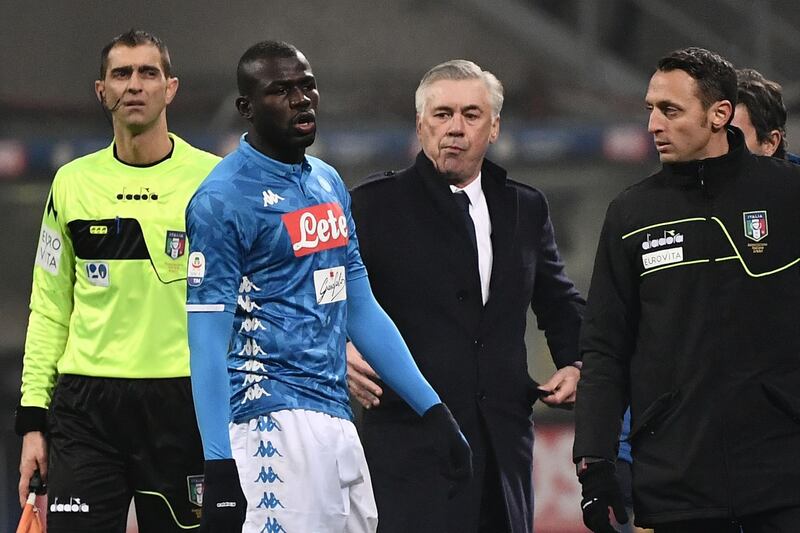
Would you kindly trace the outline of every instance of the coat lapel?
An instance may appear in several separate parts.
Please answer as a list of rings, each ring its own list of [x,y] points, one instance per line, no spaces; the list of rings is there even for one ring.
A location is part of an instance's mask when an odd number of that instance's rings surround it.
[[[515,188],[506,186],[506,170],[485,159],[482,169],[482,188],[486,199],[492,226],[492,241],[493,257],[492,270],[490,280],[490,292],[486,307],[487,312],[494,307],[492,295],[496,294],[508,269],[513,263],[513,247],[516,237],[518,210],[518,199]]]

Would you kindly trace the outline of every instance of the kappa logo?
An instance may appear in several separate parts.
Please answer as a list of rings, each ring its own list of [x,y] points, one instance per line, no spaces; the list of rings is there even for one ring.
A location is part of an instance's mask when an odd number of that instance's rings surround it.
[[[283,215],[282,220],[289,234],[295,256],[300,257],[324,250],[345,246],[348,244],[348,230],[346,218],[340,205],[336,203],[325,203],[294,211]]]
[[[263,207],[270,207],[285,199],[272,191],[268,189],[267,191],[262,191],[263,201]]]
[[[268,397],[272,395],[266,391],[257,383],[255,383],[247,388],[244,397],[241,402],[242,406],[243,405],[248,402],[257,400],[264,396]]]
[[[275,429],[280,432],[281,430],[277,422],[269,415],[261,416],[257,421],[254,429],[263,432],[271,432]]]
[[[259,310],[262,308],[255,303],[256,302],[251,301],[249,294],[244,296],[244,297],[240,294],[238,297],[237,302],[240,308],[244,310],[245,312],[250,313],[254,310]]]
[[[280,524],[276,518],[268,517],[263,528],[259,533],[286,533],[286,530]]]
[[[271,441],[267,441],[266,446],[263,441],[260,441],[259,446],[256,452],[253,456],[259,456],[262,458],[266,457],[271,458],[276,455],[280,457],[283,457],[281,453],[274,447]],[[267,474],[262,467],[262,471],[256,481],[266,481]],[[262,480],[262,473],[265,476]]]
[[[252,332],[258,330],[264,330],[266,329],[258,318],[245,318],[242,323],[239,330],[239,333],[243,332]]]
[[[259,476],[256,481],[257,482],[272,484],[276,481],[283,483],[283,481],[277,473],[275,473],[272,467],[268,467],[268,471],[263,465],[260,472]],[[254,457],[259,455],[258,451],[254,456]]]
[[[266,354],[257,342],[252,339],[248,339],[245,343],[242,349],[238,354],[239,355],[251,356],[262,355],[266,355]]]
[[[243,276],[239,288],[238,292],[241,294],[246,294],[252,291],[260,292],[261,289],[249,280],[248,276]]]
[[[280,501],[272,491],[268,493],[264,492],[262,498],[260,502],[257,506],[257,508],[261,508],[274,509],[277,507],[285,508]]]

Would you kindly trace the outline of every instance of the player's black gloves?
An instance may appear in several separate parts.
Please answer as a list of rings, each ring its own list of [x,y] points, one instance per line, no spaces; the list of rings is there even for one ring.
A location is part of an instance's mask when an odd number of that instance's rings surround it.
[[[469,480],[473,476],[472,461],[472,451],[451,413],[445,404],[439,403],[429,408],[422,417],[423,422],[433,436],[436,453],[439,458],[441,474],[452,482],[449,496],[453,497]]]
[[[219,460],[206,460],[204,471],[203,498],[202,514],[199,533],[241,533],[245,519],[247,503],[241,487],[235,461],[231,459],[221,459]]]
[[[612,509],[617,522],[621,524],[627,523],[628,519],[621,490],[615,476],[615,465],[609,461],[599,461],[587,465],[584,471],[580,473],[578,477],[582,487],[582,500],[581,504],[584,524],[594,533],[617,533],[616,529],[610,524],[608,507]]]

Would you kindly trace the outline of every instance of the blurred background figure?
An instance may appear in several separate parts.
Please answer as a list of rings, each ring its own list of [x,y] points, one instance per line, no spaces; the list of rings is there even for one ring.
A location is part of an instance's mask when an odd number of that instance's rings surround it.
[[[738,100],[732,124],[743,131],[748,149],[756,155],[772,156],[800,164],[798,156],[787,152],[787,136],[786,131],[787,111],[783,101],[783,90],[780,84],[767,79],[755,69],[745,68],[737,70],[738,92]]]
[[[423,67],[466,56],[480,65],[489,65],[505,87],[503,133],[486,155],[503,163],[510,175],[537,187],[548,197],[560,252],[578,289],[586,295],[601,221],[609,201],[620,190],[653,171],[658,162],[646,129],[642,99],[654,57],[692,43],[718,50],[737,65],[756,68],[781,84],[788,112],[789,152],[799,151],[794,137],[800,92],[800,5],[791,0],[723,0],[654,2],[650,0],[526,0],[466,1],[375,0],[369,3],[316,0],[280,6],[243,0],[138,4],[116,0],[89,3],[72,0],[45,3],[10,0],[4,3],[0,26],[5,45],[0,48],[0,228],[6,230],[0,240],[0,358],[7,370],[0,377],[0,405],[8,422],[0,436],[0,501],[0,526],[11,528],[18,516],[17,479],[19,440],[10,424],[19,398],[20,365],[28,316],[29,290],[42,211],[54,171],[70,160],[108,146],[108,124],[87,84],[97,76],[98,44],[128,27],[145,27],[167,40],[180,72],[180,95],[169,107],[169,129],[193,145],[223,156],[235,148],[246,125],[231,104],[237,93],[231,70],[247,45],[268,38],[292,42],[315,59],[315,75],[324,82],[320,134],[309,153],[334,164],[350,187],[363,176],[386,169],[405,167],[420,149],[413,131],[413,95]],[[534,455],[537,533],[583,532],[579,510],[573,505],[580,493],[571,464],[572,414],[537,404]],[[534,376],[551,375],[555,369],[545,340],[531,315],[527,328],[528,366]]]

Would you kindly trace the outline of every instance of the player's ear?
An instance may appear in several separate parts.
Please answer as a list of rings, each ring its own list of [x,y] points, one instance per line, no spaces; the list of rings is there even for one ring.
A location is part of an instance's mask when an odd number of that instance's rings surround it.
[[[241,95],[236,98],[235,103],[236,108],[240,115],[247,120],[252,119],[253,114],[252,105],[249,98]]]

